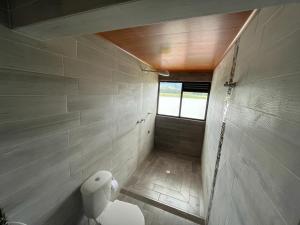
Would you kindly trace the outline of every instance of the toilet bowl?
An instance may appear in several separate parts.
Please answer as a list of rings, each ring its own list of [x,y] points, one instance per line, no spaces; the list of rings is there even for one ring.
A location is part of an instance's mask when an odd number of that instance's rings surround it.
[[[93,219],[97,223],[103,225],[145,225],[144,217],[139,207],[133,204],[117,200],[113,201],[114,202],[110,201],[111,195],[111,188],[112,174],[108,171],[98,171],[84,182],[81,187],[81,192],[84,210],[85,214],[88,218]]]
[[[113,201],[115,202],[109,203],[109,204],[100,215],[96,220],[96,221],[102,225],[145,225],[144,217],[139,207],[135,205],[125,202],[117,200]]]

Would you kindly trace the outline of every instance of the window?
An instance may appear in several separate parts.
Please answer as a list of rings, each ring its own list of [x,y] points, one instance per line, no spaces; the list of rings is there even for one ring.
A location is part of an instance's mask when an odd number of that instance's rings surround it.
[[[181,97],[182,83],[162,82],[160,82],[159,102],[158,110],[158,114],[174,116],[179,116],[179,112],[180,106]]]
[[[158,107],[158,114],[163,115],[179,117],[195,119],[205,120],[207,104],[209,93],[210,87],[210,83],[205,82],[201,83],[191,82],[160,82],[159,94]]]

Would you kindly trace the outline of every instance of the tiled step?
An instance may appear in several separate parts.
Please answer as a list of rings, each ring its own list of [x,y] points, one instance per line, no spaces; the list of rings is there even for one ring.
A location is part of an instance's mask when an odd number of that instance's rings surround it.
[[[205,220],[204,218],[194,214],[183,211],[183,210],[170,205],[168,205],[163,202],[157,200],[145,195],[129,189],[123,188],[122,190],[121,188],[121,193],[127,195],[136,199],[144,202],[171,213],[173,214],[189,220],[193,222],[201,225],[205,225]]]

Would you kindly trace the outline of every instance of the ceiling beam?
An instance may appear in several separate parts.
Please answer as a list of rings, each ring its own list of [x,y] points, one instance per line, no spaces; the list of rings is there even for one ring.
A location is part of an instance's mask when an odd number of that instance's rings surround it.
[[[38,22],[15,28],[16,31],[40,40],[52,39],[63,36],[67,36],[101,32],[156,23],[173,20],[207,15],[225,13],[229,13],[254,9],[278,4],[282,4],[292,2],[298,2],[298,0],[238,0],[175,0],[138,0],[121,3],[122,0],[115,4],[102,7],[93,9],[85,10],[87,7],[82,6],[83,10],[76,9],[77,12],[69,15],[56,13],[56,18],[52,18],[48,20]],[[33,15],[39,15],[45,13],[48,9],[46,4],[40,7],[32,9],[28,8],[20,12],[25,14],[29,12]],[[56,7],[51,7],[50,10],[61,10],[61,4]],[[54,2],[62,2],[70,0],[58,0]],[[46,0],[38,0],[42,2],[49,2]],[[81,1],[85,3],[90,1]],[[17,17],[16,13],[13,17]],[[22,19],[26,20],[26,16]]]

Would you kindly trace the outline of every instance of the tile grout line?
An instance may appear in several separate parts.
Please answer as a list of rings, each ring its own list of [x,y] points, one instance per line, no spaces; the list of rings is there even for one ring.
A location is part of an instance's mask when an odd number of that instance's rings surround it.
[[[145,193],[145,195],[141,192],[135,189],[134,185],[137,185],[136,180],[138,178],[134,178],[132,182],[130,182],[123,188],[126,191],[132,192],[132,194],[141,195],[139,196],[149,198],[158,203],[165,205],[164,207],[170,206],[168,207],[173,208],[180,210],[184,213],[191,214],[196,216],[201,217],[199,213],[201,212],[200,205],[196,206],[196,205],[188,202],[192,202],[192,198],[198,198],[197,194],[192,196],[192,190],[190,190],[190,180],[186,181],[186,179],[180,181],[180,182],[188,182],[187,184],[189,187],[187,187],[187,197],[185,200],[183,194],[177,191],[179,189],[173,190],[176,196],[172,195],[173,194],[168,192],[166,193],[161,190],[154,190],[153,187],[148,190],[158,193],[153,197],[149,196]],[[166,189],[171,188],[172,190],[173,185],[170,186],[170,180],[166,181],[167,177],[165,175],[165,169],[169,168],[169,164],[174,162],[172,157],[172,160],[168,157],[170,153],[161,152],[159,153],[163,153],[164,157],[157,153],[155,157],[151,157],[152,163],[145,165],[141,169],[138,174],[135,174],[135,177],[148,176],[152,177],[153,175],[157,179],[161,180],[165,184],[153,184],[163,187],[165,191]],[[186,160],[183,162],[181,161],[181,157],[179,162],[184,164],[184,166],[176,167],[178,171],[182,170],[186,168]],[[169,206],[168,202],[164,202],[164,197],[170,198],[175,200],[175,202],[172,201]],[[141,180],[141,185],[145,182],[154,185],[152,184],[156,182],[151,179],[147,181]],[[153,169],[158,168],[159,166],[159,174],[155,175]],[[165,162],[167,167],[165,168],[161,168],[160,163],[162,163]],[[191,173],[191,177],[195,175],[194,172],[192,175],[192,168],[187,172]],[[183,174],[179,173],[176,175],[178,179],[179,174],[183,179]],[[192,159],[188,160],[188,164],[191,168],[191,160]],[[172,182],[178,182],[180,180],[175,181],[173,176]],[[180,194],[181,198],[177,198],[180,197],[176,195],[176,193]],[[147,167],[148,168],[146,176],[145,174]],[[180,188],[184,188],[183,183]],[[181,209],[176,206],[182,206]],[[153,171],[150,175],[149,171]],[[174,156],[174,153],[170,154]],[[179,159],[176,156],[175,159]],[[181,205],[182,202],[185,205]],[[143,187],[146,188],[147,191],[147,187]]]
[[[225,99],[225,105],[223,111],[223,115],[221,129],[218,145],[217,154],[212,184],[211,186],[211,190],[209,198],[209,202],[206,220],[206,224],[209,225],[209,223],[213,202],[218,173],[221,156],[224,137],[225,132],[227,115],[229,106],[230,106],[230,100],[232,95],[232,91],[235,86],[235,84],[233,80],[235,73],[235,69],[236,67],[239,48],[239,43],[240,39],[237,39],[234,47],[234,54],[233,56],[231,69],[229,78],[229,82],[224,83],[224,87],[226,83],[228,87]]]

